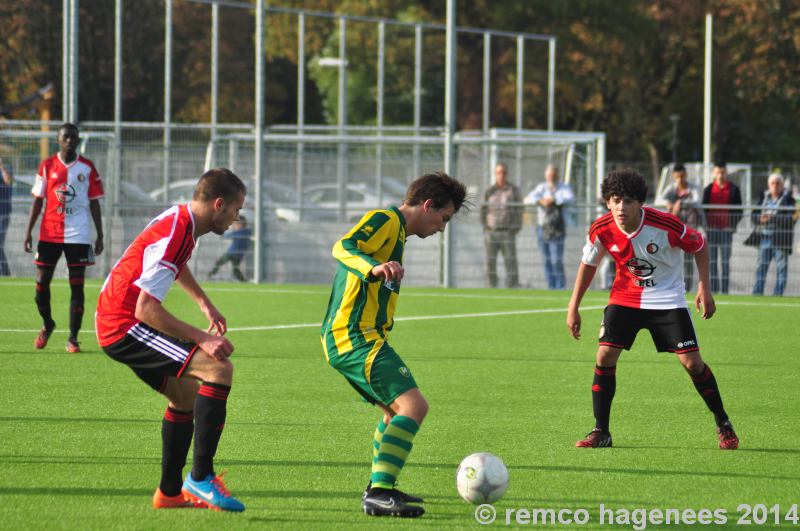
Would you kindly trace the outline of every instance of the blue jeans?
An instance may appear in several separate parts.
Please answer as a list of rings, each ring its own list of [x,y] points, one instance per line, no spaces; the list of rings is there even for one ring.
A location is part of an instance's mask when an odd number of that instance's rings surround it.
[[[8,225],[9,225],[10,217],[9,215],[0,215],[0,276],[9,276],[10,272],[6,256],[4,251],[4,247]]]
[[[565,238],[563,237],[550,240],[544,240],[542,236],[542,230],[539,226],[537,229],[538,245],[544,261],[545,274],[547,281],[548,289],[565,289],[566,283],[563,259]]]
[[[788,259],[788,250],[786,249],[773,246],[772,241],[770,237],[762,237],[759,248],[758,263],[756,273],[756,280],[753,290],[753,295],[762,295],[764,291],[765,281],[771,261],[774,259],[776,266],[776,282],[774,288],[773,295],[778,296],[782,296],[787,282]]]
[[[731,254],[733,232],[728,230],[708,229],[707,234],[707,241],[709,246],[710,258],[710,268],[711,286],[712,292],[726,294],[729,290],[730,271],[729,265]],[[721,274],[718,270],[718,255],[720,264]]]

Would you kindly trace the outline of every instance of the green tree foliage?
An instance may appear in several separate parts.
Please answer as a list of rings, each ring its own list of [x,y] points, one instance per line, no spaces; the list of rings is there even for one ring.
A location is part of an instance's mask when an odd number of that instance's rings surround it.
[[[714,14],[714,143],[717,155],[730,161],[794,160],[800,135],[800,32],[800,4],[792,0],[708,0],[703,2],[579,0],[476,0],[458,2],[458,25],[557,36],[556,129],[606,131],[609,160],[650,160],[654,167],[670,156],[671,114],[680,114],[680,159],[701,159],[704,18],[707,9]],[[0,42],[0,105],[11,117],[29,117],[27,109],[14,106],[48,82],[56,86],[55,117],[61,102],[61,2],[50,0],[20,0],[0,3],[4,37]],[[123,118],[127,120],[158,121],[163,117],[164,0],[125,1]],[[208,121],[210,114],[210,5],[184,0],[174,0],[173,116],[176,121]],[[80,119],[109,120],[113,111],[113,0],[80,1]],[[219,116],[221,122],[252,122],[254,110],[254,10],[221,6]],[[270,11],[266,20],[266,79],[265,116],[268,124],[293,123],[297,117],[297,16]],[[338,69],[319,66],[319,58],[338,57],[338,19],[308,16],[305,35],[306,123],[337,123]],[[349,124],[376,123],[378,27],[372,23],[349,21],[347,35],[347,96]],[[413,122],[414,78],[414,28],[386,25],[385,124],[409,125]],[[330,13],[443,24],[446,0],[285,0],[272,5]],[[483,36],[463,33],[458,38],[458,128],[480,129],[483,110]],[[517,42],[511,37],[492,38],[490,125],[511,128],[515,123]],[[423,125],[442,125],[444,112],[444,30],[424,30],[421,106]],[[546,128],[547,74],[547,43],[528,42],[525,49],[524,128]]]

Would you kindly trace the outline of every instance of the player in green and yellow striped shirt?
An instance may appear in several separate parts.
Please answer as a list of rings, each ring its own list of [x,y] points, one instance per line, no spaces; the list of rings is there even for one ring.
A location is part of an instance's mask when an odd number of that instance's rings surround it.
[[[412,447],[413,440],[428,410],[428,406],[411,373],[397,353],[388,344],[388,332],[392,329],[394,312],[404,272],[402,261],[406,237],[412,235],[424,238],[444,230],[447,223],[463,205],[466,197],[466,189],[463,184],[443,173],[432,173],[418,178],[408,188],[404,202],[400,207],[368,212],[333,248],[333,255],[338,262],[328,307],[321,331],[321,340],[328,363],[341,373],[366,401],[382,408],[385,414],[379,422],[373,438],[373,457],[370,483],[364,496],[362,507],[366,514],[414,517],[424,514],[423,508],[409,503],[420,503],[423,499],[403,493],[394,487]]]

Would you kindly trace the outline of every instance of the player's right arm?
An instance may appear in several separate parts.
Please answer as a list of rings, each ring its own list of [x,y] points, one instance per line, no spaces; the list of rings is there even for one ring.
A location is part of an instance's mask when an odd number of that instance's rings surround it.
[[[217,360],[221,361],[230,356],[234,349],[230,341],[222,336],[214,336],[178,319],[165,309],[159,300],[142,290],[138,296],[135,312],[135,318],[143,322],[153,328],[171,336],[181,338],[195,343],[204,351]]]
[[[576,340],[580,338],[581,320],[579,310],[580,304],[594,277],[598,265],[607,252],[599,236],[602,226],[608,223],[608,218],[604,216],[595,221],[590,230],[582,254],[581,261],[568,307],[567,320],[566,324],[572,335]]]
[[[31,206],[29,216],[29,220],[24,240],[24,250],[29,253],[32,252],[32,232],[43,206],[47,190],[47,172],[46,161],[43,161],[40,165],[34,184],[31,190],[34,200]]]
[[[41,197],[36,197],[33,202],[30,209],[28,225],[26,231],[24,241],[24,250],[28,253],[32,252],[32,232],[43,206],[44,199]]]
[[[597,267],[582,262],[579,267],[572,293],[569,303],[566,324],[572,335],[576,340],[580,338],[581,322],[581,317],[579,311],[580,304],[594,277]]]

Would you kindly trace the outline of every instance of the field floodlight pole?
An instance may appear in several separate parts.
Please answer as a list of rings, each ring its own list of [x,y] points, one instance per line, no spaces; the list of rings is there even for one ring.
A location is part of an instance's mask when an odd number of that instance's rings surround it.
[[[456,115],[455,101],[456,97],[456,30],[455,26],[456,8],[456,0],[447,0],[446,31],[445,95],[445,121],[444,172],[452,176],[453,156],[453,137],[455,129]],[[451,253],[452,233],[451,227],[448,223],[441,237],[442,252],[441,257],[441,278],[443,287],[451,287],[453,274]]]
[[[548,103],[547,126],[548,131],[554,131],[555,111],[555,93],[556,71],[556,38],[553,37],[548,40]]]
[[[210,145],[211,147],[210,160],[205,170],[218,165],[215,163],[217,146],[218,126],[218,94],[219,78],[218,74],[219,42],[219,3],[214,3],[211,8],[212,12],[211,25],[211,75],[210,106]]]
[[[69,102],[70,87],[69,89],[69,64],[70,57],[69,53],[70,41],[69,35],[70,31],[70,0],[62,0],[62,95],[62,122],[68,122],[70,117]]]
[[[297,81],[297,135],[303,135],[305,123],[305,71],[306,67],[305,48],[305,38],[306,28],[305,15],[302,11],[298,16]],[[304,213],[302,199],[303,193],[304,157],[304,143],[298,141],[296,149],[296,159],[295,188],[297,199],[298,214],[301,221],[304,217]]]
[[[163,159],[162,176],[165,193],[164,200],[166,204],[170,204],[170,182],[171,178],[170,171],[171,159],[170,161],[171,141],[171,106],[172,84],[172,52],[173,30],[173,0],[165,0],[165,32],[164,37],[165,41],[164,52],[164,76],[163,95],[164,105],[163,118],[164,122],[163,139]]]
[[[711,162],[711,119],[712,97],[712,55],[713,33],[713,17],[711,13],[707,13],[705,20],[705,64],[704,87],[704,109],[703,148],[704,178],[703,183],[708,182]]]
[[[79,0],[71,0],[70,15],[70,30],[69,34],[70,42],[69,50],[70,56],[69,81],[69,97],[70,101],[69,108],[69,121],[78,126],[78,103],[79,81],[78,54],[79,41],[78,38],[79,27],[78,22]]]
[[[347,57],[346,53],[347,33],[347,20],[343,15],[339,20],[339,41],[338,74],[338,100],[337,104],[338,124],[338,133],[341,137],[346,134],[347,118]],[[340,143],[337,148],[337,185],[338,221],[346,221],[346,184],[347,178],[346,174],[347,154],[348,148],[346,143]]]
[[[254,186],[255,190],[255,248],[253,281],[258,284],[263,278],[263,253],[264,245],[263,238],[264,234],[262,190],[263,170],[264,130],[264,47],[265,9],[264,0],[257,0],[256,7],[255,76],[255,150]]]
[[[115,0],[114,59],[114,111],[113,162],[112,181],[110,189],[110,197],[106,195],[106,202],[104,206],[106,214],[102,219],[106,225],[104,230],[106,238],[106,249],[113,250],[114,238],[111,228],[113,219],[113,205],[120,201],[122,160],[121,147],[122,95],[122,76],[123,20],[123,0]],[[109,274],[111,266],[109,252],[105,252],[103,260],[104,275]]]

